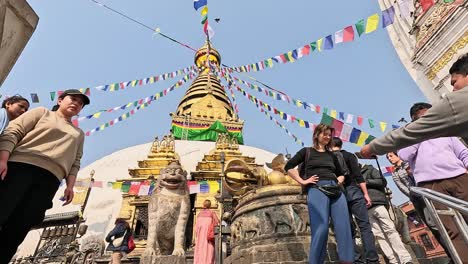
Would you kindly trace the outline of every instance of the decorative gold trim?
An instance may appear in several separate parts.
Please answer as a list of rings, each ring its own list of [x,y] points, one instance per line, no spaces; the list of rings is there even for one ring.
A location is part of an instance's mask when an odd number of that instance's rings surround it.
[[[437,61],[426,74],[426,75],[429,80],[433,80],[438,72],[447,65],[448,62],[452,60],[453,56],[457,54],[457,51],[463,49],[468,43],[468,31],[467,29],[462,37],[459,38]]]

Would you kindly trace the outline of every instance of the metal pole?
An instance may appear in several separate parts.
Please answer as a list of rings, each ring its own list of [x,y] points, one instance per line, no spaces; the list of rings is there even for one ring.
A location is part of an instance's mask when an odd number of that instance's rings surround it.
[[[217,264],[222,264],[223,262],[223,254],[222,243],[223,245],[222,238],[222,220],[224,208],[223,209],[224,203],[224,192],[223,185],[225,174],[224,176],[225,162],[225,153],[221,151],[220,155],[221,169],[220,179],[221,177],[220,190],[220,199],[219,197],[220,213],[219,225],[218,236],[218,259]]]
[[[83,217],[84,213],[84,211],[86,207],[90,194],[92,187],[93,187],[94,179],[95,170],[91,170],[90,175],[90,186],[89,186],[86,194],[85,199],[81,207],[81,211],[82,215],[81,218]]]

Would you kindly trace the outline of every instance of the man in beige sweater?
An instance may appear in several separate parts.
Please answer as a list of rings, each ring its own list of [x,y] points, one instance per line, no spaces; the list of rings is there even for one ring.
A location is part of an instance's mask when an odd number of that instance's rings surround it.
[[[11,122],[0,138],[0,206],[1,210],[0,219],[0,264],[8,263],[27,234],[32,227],[42,222],[46,210],[52,207],[52,200],[62,180],[65,179],[67,186],[64,192],[65,205],[70,203],[73,198],[73,189],[83,153],[84,135],[83,131],[72,124],[71,118],[79,113],[83,107],[89,103],[89,98],[78,90],[68,90],[59,96],[57,111],[50,111],[42,107],[31,110]]]

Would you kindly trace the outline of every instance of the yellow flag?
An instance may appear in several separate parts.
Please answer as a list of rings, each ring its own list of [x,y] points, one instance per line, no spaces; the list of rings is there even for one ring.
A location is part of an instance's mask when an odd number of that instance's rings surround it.
[[[134,87],[135,87],[138,81],[137,80],[134,80],[131,82],[131,86]]]
[[[120,190],[122,186],[122,182],[115,182],[113,183],[112,184],[112,189],[115,189]]]
[[[74,196],[72,202],[73,205],[78,205],[83,204],[86,196],[87,190],[86,192],[87,187],[86,189],[78,188],[80,189],[76,188],[79,189],[75,191]]]
[[[219,183],[216,181],[208,181],[209,189],[209,193],[217,193],[219,189]]]
[[[268,59],[268,65],[271,69],[273,66],[273,59],[269,58],[271,59]]]
[[[387,124],[386,122],[380,122],[380,127],[382,132],[384,132],[386,128]]]
[[[361,131],[361,133],[358,139],[357,145],[359,146],[363,146],[365,142],[366,139],[368,138],[369,134],[363,131]]]
[[[149,83],[151,84],[155,82],[154,77],[150,77]]]
[[[336,119],[337,113],[337,111],[335,110],[331,110],[330,116]]]
[[[287,52],[288,57],[290,62],[294,62],[295,61],[293,55],[292,56],[292,51],[288,51],[290,52]]]
[[[305,123],[304,120],[300,119],[299,118],[299,123],[300,127],[305,127]]]
[[[323,40],[323,38],[319,38],[321,39],[317,40],[317,48],[319,52],[321,52],[321,48]]]
[[[376,14],[371,15],[367,20],[365,32],[367,34],[376,30],[378,26],[379,22],[379,16],[376,12]]]
[[[99,118],[102,112],[98,112],[94,114],[93,113],[93,118]]]
[[[203,17],[208,14],[208,6],[205,6],[201,11],[201,16]]]

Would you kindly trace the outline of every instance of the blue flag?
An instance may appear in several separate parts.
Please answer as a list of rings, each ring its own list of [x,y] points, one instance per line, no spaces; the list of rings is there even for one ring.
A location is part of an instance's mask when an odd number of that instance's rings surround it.
[[[194,6],[195,10],[198,10],[199,8],[204,6],[207,5],[207,0],[194,0]]]
[[[333,49],[333,42],[332,35],[328,35],[324,40],[323,47],[323,49],[328,50]]]

